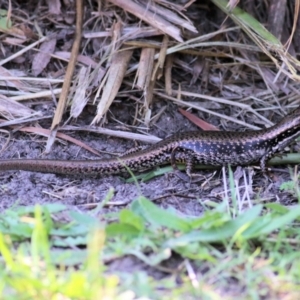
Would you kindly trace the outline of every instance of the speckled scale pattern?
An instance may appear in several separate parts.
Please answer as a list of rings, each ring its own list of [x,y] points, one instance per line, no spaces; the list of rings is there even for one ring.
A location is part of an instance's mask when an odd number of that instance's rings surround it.
[[[234,165],[247,165],[259,162],[263,171],[265,171],[266,160],[270,158],[274,153],[281,151],[296,138],[300,135],[300,106],[284,118],[278,123],[270,128],[256,131],[234,132],[215,131],[193,132],[185,132],[176,134],[146,148],[139,151],[134,149],[127,152],[127,154],[118,158],[103,160],[76,160],[72,161],[56,160],[34,160],[30,159],[10,160],[0,160],[0,171],[9,170],[22,170],[38,172],[75,175],[95,175],[99,176],[107,174],[117,174],[127,172],[128,169],[135,171],[142,171],[163,164],[180,162],[189,165],[196,163],[210,165],[223,166],[229,164]]]

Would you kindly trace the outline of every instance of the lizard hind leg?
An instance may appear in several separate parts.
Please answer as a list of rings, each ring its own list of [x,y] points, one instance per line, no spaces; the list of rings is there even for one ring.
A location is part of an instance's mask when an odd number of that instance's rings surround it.
[[[266,158],[267,160],[266,156],[263,156],[260,160],[260,167],[263,174],[266,174]]]
[[[193,178],[202,176],[198,174],[193,172],[195,161],[195,157],[194,159],[193,153],[184,152],[177,150],[177,151],[175,150],[179,148],[174,148],[171,154],[171,163],[172,167],[175,172],[176,175],[183,180],[189,182],[193,182]],[[185,164],[185,170],[186,174],[178,170],[178,166],[177,166],[176,162],[181,162]]]
[[[189,157],[186,161],[186,172],[190,179],[190,182],[193,183],[202,182],[205,178],[206,177],[202,174],[197,173],[193,172],[196,161],[194,157],[193,156],[189,156]]]
[[[269,156],[266,155],[262,157],[260,161],[260,167],[263,175],[267,181],[272,182],[274,181],[272,180],[269,172],[266,167],[266,162],[269,157]]]
[[[188,173],[186,171],[186,174],[182,172],[178,169],[177,162],[183,162],[187,163],[188,158],[186,154],[178,150],[177,146],[176,148],[173,149],[171,153],[170,162],[176,176],[183,180],[183,181],[190,182],[190,178],[191,179]]]

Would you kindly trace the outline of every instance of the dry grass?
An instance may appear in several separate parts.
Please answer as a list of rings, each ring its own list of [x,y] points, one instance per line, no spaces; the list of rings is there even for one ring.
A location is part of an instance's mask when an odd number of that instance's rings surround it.
[[[241,2],[238,9],[233,1],[227,7],[227,2],[222,0],[206,1],[201,4],[191,1],[183,5],[161,0],[156,2],[142,1],[138,2],[111,0],[93,7],[77,0],[77,13],[74,7],[65,7],[58,1],[53,1],[48,7],[37,1],[38,11],[12,0],[10,7],[4,5],[2,24],[2,54],[0,78],[3,87],[1,91],[1,114],[19,125],[26,124],[42,112],[27,108],[27,103],[48,97],[50,104],[57,96],[61,95],[51,130],[61,123],[60,132],[69,121],[62,126],[61,120],[67,104],[66,100],[69,93],[70,117],[77,118],[89,102],[96,104],[97,108],[92,124],[104,124],[108,110],[114,100],[128,98],[136,102],[136,111],[129,123],[151,127],[159,116],[153,114],[153,101],[159,97],[187,109],[199,110],[217,116],[223,122],[232,122],[253,129],[271,125],[270,116],[275,112],[279,114],[295,106],[298,98],[299,63],[294,54],[300,49],[296,38],[299,34],[297,0],[294,7],[276,5],[282,10],[277,23],[270,16],[275,11],[272,2],[268,8],[263,1]],[[76,33],[79,54],[71,53],[74,33]],[[69,78],[73,78],[70,92],[61,84],[66,83],[66,73]],[[66,68],[65,61],[75,68],[75,74]],[[83,10],[83,27],[79,20]],[[221,112],[225,106],[228,113]],[[246,8],[253,16],[247,15]],[[268,31],[262,24],[267,24]],[[9,124],[3,120],[5,127]],[[279,28],[286,28],[278,32]]]

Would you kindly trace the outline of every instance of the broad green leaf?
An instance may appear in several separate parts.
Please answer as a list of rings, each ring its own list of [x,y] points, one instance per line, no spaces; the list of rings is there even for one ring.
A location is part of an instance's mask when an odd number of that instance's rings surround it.
[[[143,252],[134,250],[129,251],[128,254],[131,254],[137,257],[141,260],[147,264],[151,266],[154,266],[159,264],[163,261],[170,258],[172,253],[170,249],[163,249],[153,254],[146,256]]]
[[[50,232],[51,235],[62,237],[74,236],[85,235],[89,232],[89,227],[81,224],[73,224],[73,226],[65,227],[54,229],[53,228]]]
[[[198,243],[190,243],[183,247],[179,247],[172,249],[176,252],[180,254],[183,258],[187,258],[195,260],[203,260],[215,263],[217,261],[216,260],[211,254],[208,247],[203,247]]]
[[[87,253],[86,249],[81,250],[77,249],[74,250],[64,249],[63,250],[59,249],[60,250],[54,249],[56,250],[51,251],[50,256],[53,263],[60,266],[74,266],[82,264],[86,259],[87,255]],[[62,247],[66,247],[65,245],[61,245]]]
[[[267,225],[261,230],[261,234],[267,234],[275,230],[279,229],[295,220],[296,218],[300,217],[300,205],[297,205],[291,210],[285,214],[284,215],[272,218],[268,225]]]
[[[267,208],[272,210],[272,212],[283,213],[287,213],[289,211],[288,208],[278,203],[266,203],[264,206]]]
[[[177,238],[171,239],[165,244],[165,247],[172,247],[170,248],[179,247],[183,247],[191,243],[196,242],[222,242],[231,237],[234,235],[237,229],[236,224],[233,224],[235,223],[231,221],[229,222],[223,226],[219,228],[214,228],[210,229],[193,231],[187,234],[185,234]]]
[[[281,228],[286,225],[293,222],[296,218],[300,216],[300,206],[298,206],[292,210],[288,210],[285,214],[278,216],[273,216],[270,214],[265,215],[258,218],[257,221],[252,224],[242,233],[243,238],[247,239],[256,238],[270,233]]]
[[[107,237],[121,236],[130,237],[135,237],[139,235],[140,233],[140,232],[136,227],[129,224],[123,224],[113,223],[108,225],[107,225],[105,229]]]
[[[0,231],[5,234],[10,234],[14,240],[22,239],[26,238],[30,238],[33,230],[33,227],[29,225],[29,226],[23,223],[24,224],[18,224],[12,227],[1,230]]]
[[[215,210],[210,211],[206,211],[202,216],[194,219],[189,220],[189,222],[190,226],[194,229],[198,229],[200,227],[204,228],[208,228],[219,227],[230,220],[230,216],[225,212],[220,212],[215,209]]]
[[[100,223],[98,219],[95,217],[89,214],[80,213],[76,211],[70,211],[69,214],[72,219],[78,223],[86,226],[90,228],[91,227],[99,226]]]
[[[41,207],[42,211],[46,210],[45,209],[50,213],[56,213],[67,209],[67,206],[59,203],[48,203],[50,204],[46,204]],[[32,213],[33,214],[35,210],[35,206],[30,206],[22,207],[24,206],[14,209],[13,211],[11,210],[10,209],[5,211],[5,214],[11,214],[26,215],[30,213]]]
[[[158,226],[164,226],[171,229],[185,231],[189,231],[191,227],[190,228],[189,222],[169,211],[160,208],[142,196],[132,203],[131,207],[134,212],[141,215],[146,220],[153,225]]]
[[[87,239],[86,235],[82,236],[72,237],[70,236],[65,238],[57,239],[59,238],[53,239],[52,238],[52,243],[54,246],[61,247],[71,247],[71,248],[75,246],[83,246],[87,244]]]
[[[244,213],[238,216],[236,219],[228,221],[221,226],[217,228],[212,228],[204,230],[200,230],[194,231],[172,240],[170,240],[166,243],[166,247],[170,247],[172,248],[180,246],[184,246],[190,243],[195,242],[222,242],[229,238],[233,237],[236,232],[243,226],[246,224],[251,224],[259,215],[262,209],[262,205],[257,205],[248,210]]]
[[[144,229],[144,224],[142,218],[133,212],[127,209],[123,209],[120,213],[119,217],[120,219],[120,223],[125,224],[129,224],[133,226],[140,231],[143,231]]]
[[[249,239],[254,238],[260,236],[262,231],[264,227],[268,225],[270,221],[271,216],[270,214],[262,217],[257,218],[255,221],[250,224],[247,224],[247,227],[241,228],[240,227],[241,231],[238,234],[238,236],[235,236],[235,239],[239,239],[240,238],[245,239]]]

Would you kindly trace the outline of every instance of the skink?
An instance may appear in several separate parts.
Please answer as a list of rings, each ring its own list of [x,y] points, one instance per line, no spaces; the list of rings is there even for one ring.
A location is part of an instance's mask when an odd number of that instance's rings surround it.
[[[215,131],[193,132],[186,132],[175,134],[145,149],[138,151],[134,151],[118,158],[98,160],[56,160],[34,159],[14,159],[0,160],[0,171],[15,170],[23,170],[37,172],[76,175],[95,175],[99,176],[107,174],[115,174],[126,173],[129,169],[133,171],[142,171],[153,167],[171,163],[175,169],[177,163],[185,163],[187,175],[191,176],[193,165],[198,164],[221,166],[229,164],[233,166],[240,165],[249,165],[259,162],[262,171],[265,171],[266,165],[266,161],[274,154],[281,151],[295,139],[300,135],[300,106],[285,117],[277,124],[269,128],[256,131],[236,132],[221,132]]]

